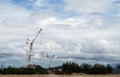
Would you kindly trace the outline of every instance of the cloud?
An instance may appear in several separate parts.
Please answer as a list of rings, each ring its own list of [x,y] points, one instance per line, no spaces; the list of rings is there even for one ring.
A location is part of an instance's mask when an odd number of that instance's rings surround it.
[[[87,0],[73,0],[75,1],[71,0],[66,0],[66,4],[67,4],[65,8],[66,11],[76,11],[80,13],[86,13],[84,14],[91,13],[105,13],[109,8],[113,1],[114,0],[108,0],[110,1],[106,0],[100,0],[102,1],[94,0],[91,1]]]
[[[87,17],[81,17],[77,18],[71,17],[73,18],[67,18],[63,20],[64,19],[52,18],[48,18],[41,20],[40,20],[39,24],[41,24],[41,23],[46,25],[45,28],[48,28],[46,34],[47,32],[54,35],[49,35],[48,33],[49,38],[55,39],[57,39],[53,41],[56,42],[53,44],[58,45],[59,45],[60,49],[54,49],[54,47],[52,52],[56,51],[57,52],[56,55],[58,55],[58,58],[73,59],[91,60],[101,61],[101,63],[104,63],[104,61],[107,61],[107,63],[111,63],[111,61],[117,63],[119,59],[119,45],[119,40],[115,40],[119,38],[119,36],[115,36],[119,34],[119,30],[115,29],[120,27],[117,24],[116,27],[113,26],[115,22],[110,22],[108,22],[113,20],[109,19],[107,21],[102,18],[103,17],[95,16],[89,16],[89,18]],[[75,24],[75,27],[70,27],[73,26],[74,26]],[[117,19],[115,20],[120,20],[118,19]],[[84,25],[86,26],[81,26]],[[111,25],[109,24],[111,23]],[[63,54],[65,55],[62,55]]]
[[[117,63],[119,62],[120,44],[120,39],[119,35],[120,31],[119,22],[120,19],[118,15],[117,17],[118,11],[118,4],[114,3],[114,4],[112,0],[97,1],[91,2],[87,0],[83,1],[77,0],[73,1],[71,0],[67,0],[64,2],[52,2],[35,0],[16,2],[14,4],[14,0],[12,0],[12,2],[8,0],[9,1],[2,1],[1,5],[0,6],[1,11],[0,14],[0,43],[1,41],[0,50],[0,58],[1,64],[5,64],[7,65],[11,64],[17,66],[21,66],[25,64],[25,57],[27,50],[26,51],[26,46],[25,42],[29,36],[31,41],[36,34],[38,30],[42,27],[43,29],[39,36],[38,37],[35,41],[33,48],[34,55],[32,58],[32,63],[40,64],[44,64],[44,66],[47,66],[48,61],[54,54],[58,57],[53,59],[53,65],[60,65],[61,63],[67,61],[65,60],[75,61],[79,63],[85,62],[90,63],[108,63],[112,64]],[[70,15],[71,11],[76,11],[74,12],[76,13],[71,16]],[[116,5],[111,9],[109,10],[110,6],[112,5]],[[42,51],[44,51],[44,55],[41,55]],[[49,58],[46,58],[47,54],[49,54]],[[47,9],[43,9],[43,7],[47,7]],[[115,13],[111,12],[115,9]],[[61,5],[61,8],[56,6]],[[32,7],[34,9],[29,9]],[[105,13],[108,12],[108,9],[109,11],[109,13]],[[89,14],[89,13],[93,13],[94,14]],[[101,13],[102,14],[97,14],[97,13]],[[60,4],[64,4],[63,6]],[[54,10],[58,9],[58,11]],[[25,6],[22,5],[25,4]],[[85,14],[80,14],[83,13]],[[55,63],[58,62],[57,64]]]

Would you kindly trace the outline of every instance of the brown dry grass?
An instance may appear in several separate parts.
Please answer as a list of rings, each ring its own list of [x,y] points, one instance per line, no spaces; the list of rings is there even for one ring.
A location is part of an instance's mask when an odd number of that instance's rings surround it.
[[[120,75],[83,75],[79,74],[65,75],[54,75],[50,74],[48,75],[0,75],[0,77],[120,77]]]

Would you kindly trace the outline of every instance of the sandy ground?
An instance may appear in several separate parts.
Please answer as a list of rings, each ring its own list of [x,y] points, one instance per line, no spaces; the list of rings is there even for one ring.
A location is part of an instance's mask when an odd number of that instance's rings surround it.
[[[72,75],[0,75],[0,77],[120,77],[120,75],[85,75],[76,74]]]

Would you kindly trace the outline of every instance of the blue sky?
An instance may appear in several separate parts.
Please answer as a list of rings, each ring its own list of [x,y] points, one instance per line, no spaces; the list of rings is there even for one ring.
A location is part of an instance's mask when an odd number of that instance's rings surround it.
[[[21,66],[25,65],[25,63],[26,57],[25,57],[28,46],[26,46],[25,42],[28,37],[32,40],[35,35],[40,28],[43,28],[43,30],[39,37],[37,39],[34,45],[33,49],[34,55],[31,62],[36,64],[40,64],[45,67],[47,67],[49,59],[45,58],[48,53],[50,57],[51,56],[55,54],[57,56],[56,58],[52,58],[52,64],[50,65],[54,66],[59,65],[68,60],[77,62],[78,63],[88,63],[95,64],[93,63],[114,64],[118,64],[120,60],[120,35],[119,37],[120,31],[120,1],[118,0],[0,0],[0,54],[0,65],[4,65],[6,66],[10,65],[15,66]],[[42,51],[44,51],[44,55],[40,55]],[[41,40],[43,44],[41,46]]]
[[[31,10],[38,11],[42,11],[49,10],[49,9],[53,12],[59,13],[60,12],[65,12],[63,11],[65,3],[61,0],[11,0],[13,4],[14,3],[16,5],[21,6],[27,9],[28,10],[33,11]]]

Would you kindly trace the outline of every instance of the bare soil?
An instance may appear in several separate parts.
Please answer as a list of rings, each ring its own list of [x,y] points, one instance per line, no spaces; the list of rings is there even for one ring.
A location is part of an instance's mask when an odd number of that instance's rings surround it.
[[[65,75],[55,75],[49,74],[47,75],[0,75],[0,77],[120,77],[120,75],[83,75],[79,74]]]

